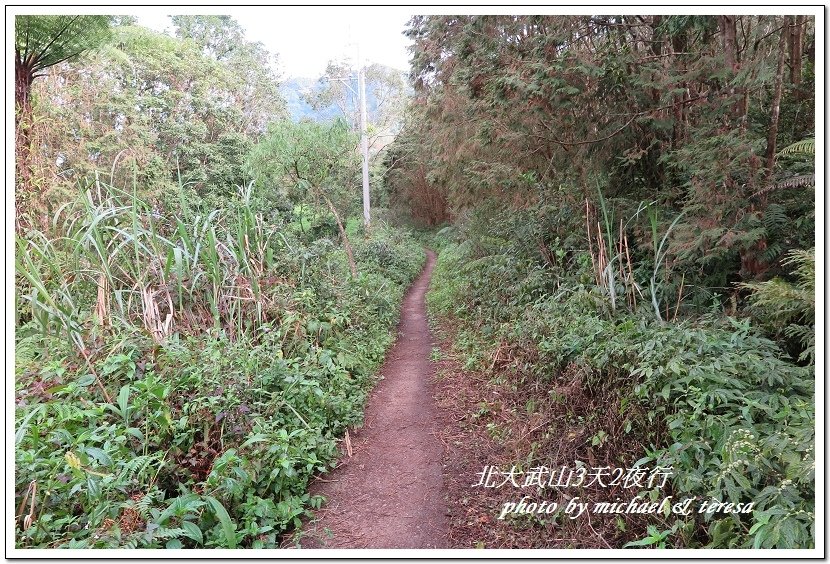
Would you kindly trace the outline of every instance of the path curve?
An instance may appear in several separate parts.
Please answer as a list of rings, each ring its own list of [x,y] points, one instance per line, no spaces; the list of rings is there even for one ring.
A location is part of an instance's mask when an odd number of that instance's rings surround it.
[[[365,414],[365,425],[351,435],[352,457],[344,455],[337,468],[311,487],[311,493],[325,495],[327,502],[307,528],[301,545],[307,548],[443,548],[447,546],[447,509],[443,494],[442,458],[443,446],[437,438],[438,421],[432,386],[434,370],[430,357],[433,342],[427,320],[425,298],[435,261],[435,253],[428,250],[426,266],[404,296],[396,344],[389,350],[381,371],[383,378],[370,395]]]

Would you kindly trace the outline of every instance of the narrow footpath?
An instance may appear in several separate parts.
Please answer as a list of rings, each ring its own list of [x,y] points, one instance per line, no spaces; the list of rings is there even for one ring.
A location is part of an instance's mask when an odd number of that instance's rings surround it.
[[[447,507],[443,497],[442,456],[444,448],[438,438],[438,418],[432,387],[434,368],[430,358],[433,342],[427,320],[425,298],[435,260],[435,253],[427,251],[426,266],[404,296],[397,340],[389,352],[381,371],[382,379],[371,394],[366,409],[364,426],[350,435],[352,457],[344,454],[339,467],[312,486],[311,493],[325,495],[327,502],[306,527],[301,545],[306,548],[447,548]]]

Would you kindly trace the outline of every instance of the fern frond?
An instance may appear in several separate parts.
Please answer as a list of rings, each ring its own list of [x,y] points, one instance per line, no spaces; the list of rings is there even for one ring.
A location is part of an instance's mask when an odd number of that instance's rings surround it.
[[[159,461],[161,453],[155,453],[150,455],[138,456],[124,463],[121,467],[118,478],[121,483],[131,483],[135,481],[142,482],[141,478],[147,476],[148,471],[154,463]]]
[[[800,175],[785,179],[768,186],[752,194],[752,198],[769,193],[773,191],[784,189],[791,189],[813,187],[815,186],[815,174],[808,174],[806,175]]]
[[[807,346],[814,343],[814,332],[810,326],[791,324],[785,328],[784,333],[788,338],[796,339],[805,346]]]
[[[802,362],[807,361],[811,365],[815,365],[815,347],[813,343],[812,345],[807,347],[799,356],[797,361]]]
[[[760,312],[763,311],[770,320],[788,321],[804,312],[805,308],[813,304],[813,297],[810,292],[806,292],[801,288],[797,287],[778,277],[759,283],[740,283],[740,287],[753,291],[750,301],[752,307]]]
[[[779,256],[783,250],[783,245],[779,242],[774,242],[768,244],[767,248],[761,253],[761,257],[764,262],[770,263],[774,262]]]
[[[792,324],[784,329],[785,336],[798,342],[803,350],[798,359],[800,362],[807,361],[811,364],[815,364],[815,331],[813,325],[802,325]]]
[[[185,536],[185,530],[181,528],[173,528],[159,527],[152,531],[153,540],[157,539],[168,540],[174,538],[179,538]]]
[[[785,208],[778,204],[770,204],[764,212],[762,221],[765,228],[769,234],[777,233],[788,225],[788,217]]]
[[[794,272],[799,281],[799,286],[814,294],[815,292],[815,247],[807,250],[793,250],[788,253],[788,257],[781,264],[794,267]]]
[[[800,175],[777,182],[775,186],[776,189],[805,188],[815,186],[815,174],[808,174],[804,175]]]
[[[782,155],[796,154],[801,155],[815,155],[815,139],[811,138],[812,139],[805,139],[792,144],[784,148],[779,152],[779,156]]]
[[[814,365],[815,345],[815,248],[807,250],[791,250],[782,264],[793,268],[793,273],[797,280],[794,284],[779,277],[761,283],[743,283],[738,286],[753,291],[749,298],[750,306],[761,320],[771,324],[775,332],[798,342],[802,349],[798,361],[808,361]]]
[[[135,503],[135,507],[141,516],[145,521],[151,518],[151,509],[154,500],[152,495],[148,494],[149,495],[145,495]]]

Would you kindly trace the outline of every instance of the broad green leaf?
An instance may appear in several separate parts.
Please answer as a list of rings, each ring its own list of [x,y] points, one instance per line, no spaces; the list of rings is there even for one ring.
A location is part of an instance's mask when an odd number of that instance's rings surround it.
[[[232,521],[226,509],[218,500],[211,496],[204,496],[212,508],[215,515],[219,521],[222,529],[225,541],[225,546],[229,548],[236,548],[237,540],[236,538],[235,525]]]

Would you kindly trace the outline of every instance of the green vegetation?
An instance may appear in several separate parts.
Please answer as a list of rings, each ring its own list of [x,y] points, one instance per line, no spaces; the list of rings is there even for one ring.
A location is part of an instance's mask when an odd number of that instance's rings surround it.
[[[155,33],[124,20],[112,20],[111,39],[72,64],[60,63],[33,87],[33,181],[16,192],[19,209],[16,239],[15,472],[16,547],[24,548],[108,548],[277,547],[322,500],[308,494],[311,478],[333,467],[345,429],[362,424],[364,401],[394,333],[403,292],[420,269],[426,256],[413,237],[377,219],[368,233],[352,211],[360,209],[359,162],[355,157],[356,138],[342,122],[292,124],[285,118],[263,47],[245,41],[241,29],[230,17],[177,16],[177,38]],[[30,19],[19,20],[33,35],[39,28]]]
[[[428,300],[433,318],[451,326],[467,368],[491,373],[493,381],[527,401],[528,413],[550,422],[524,439],[513,462],[524,468],[592,460],[598,466],[672,465],[675,475],[665,490],[642,493],[755,504],[751,514],[699,513],[657,517],[650,522],[610,523],[602,538],[616,546],[807,548],[815,545],[815,290],[812,57],[804,52],[814,39],[812,18],[771,16],[425,16],[412,19],[407,32],[416,44],[412,73],[417,91],[408,126],[393,147],[392,189],[420,225],[449,225],[433,236],[442,248]],[[608,492],[580,492],[604,502]]]
[[[429,360],[487,374],[497,395],[473,399],[470,416],[518,467],[590,465],[672,467],[666,486],[637,492],[645,496],[753,505],[747,513],[713,511],[594,520],[590,527],[555,516],[500,520],[529,543],[543,539],[554,522],[578,546],[588,532],[613,548],[810,548],[815,543],[815,48],[815,21],[809,16],[593,16],[414,16],[405,33],[413,42],[412,97],[396,70],[369,67],[373,225],[362,226],[360,161],[349,90],[341,81],[323,79],[304,101],[320,111],[336,106],[344,117],[331,121],[289,120],[270,53],[228,16],[175,16],[174,35],[156,33],[123,16],[18,16],[16,20],[15,349],[15,545],[20,548],[275,548],[323,501],[308,493],[311,480],[334,465],[341,436],[362,421],[364,404],[393,335],[403,292],[425,263],[423,244],[440,252],[427,300],[434,327],[450,328],[458,356],[433,347]],[[584,500],[611,502],[606,496],[611,491],[580,490]],[[335,60],[325,74],[335,80],[350,71]],[[415,234],[390,224],[393,217],[420,230]]]
[[[606,401],[620,410],[621,418],[612,425],[600,416],[585,433],[591,451],[617,466],[636,463],[674,467],[673,495],[756,504],[751,521],[711,514],[695,515],[684,521],[674,541],[678,546],[742,547],[809,546],[814,538],[814,365],[798,366],[775,343],[759,335],[749,321],[710,314],[663,325],[647,306],[635,313],[614,313],[600,287],[578,282],[590,278],[590,264],[568,264],[571,275],[559,280],[559,290],[551,291],[548,271],[525,262],[520,241],[504,240],[489,253],[474,254],[470,245],[451,244],[439,256],[430,303],[434,315],[450,315],[464,327],[458,341],[465,348],[472,367],[490,367],[489,352],[498,344],[506,345],[522,369],[514,377],[539,383],[536,401],[545,402],[550,391],[577,381],[583,389],[614,390]],[[620,443],[635,442],[641,449],[634,459]],[[550,463],[544,450],[526,464],[531,465]],[[495,243],[498,233],[487,230],[487,234]],[[577,421],[578,408],[569,415]]]
[[[424,255],[411,239],[379,226],[355,248],[360,275],[351,281],[343,253],[326,238],[303,242],[281,225],[267,225],[243,205],[235,216],[219,209],[189,226],[176,217],[154,217],[148,205],[100,184],[56,217],[60,235],[51,239],[37,231],[18,241],[18,289],[22,303],[16,351],[16,490],[22,493],[36,483],[35,504],[22,512],[32,519],[17,541],[19,546],[101,547],[276,546],[283,531],[299,526],[299,518],[321,501],[308,497],[307,486],[312,476],[329,468],[335,458],[337,441],[347,427],[361,424],[364,398],[374,381],[372,376],[391,341],[390,327],[396,322],[402,291],[420,268]],[[385,248],[387,259],[378,260],[374,249]]]
[[[22,190],[31,190],[33,184],[32,145],[32,131],[34,124],[32,98],[32,88],[35,78],[42,76],[55,66],[66,61],[74,60],[90,49],[98,46],[108,38],[111,18],[104,16],[73,16],[52,15],[48,16],[17,16],[15,24],[15,110],[16,186]]]

